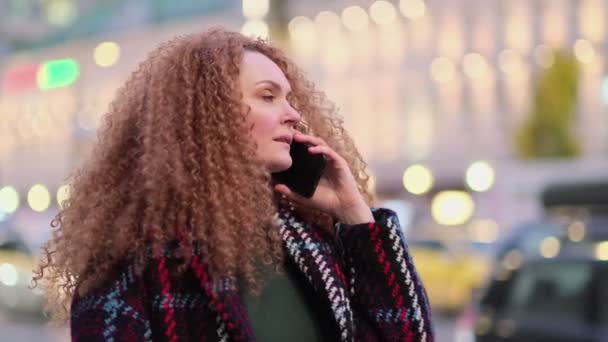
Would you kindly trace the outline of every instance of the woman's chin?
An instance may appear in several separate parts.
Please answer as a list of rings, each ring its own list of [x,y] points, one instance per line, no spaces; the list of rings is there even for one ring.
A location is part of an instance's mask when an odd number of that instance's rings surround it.
[[[271,173],[275,173],[284,171],[290,168],[292,164],[291,156],[290,158],[289,156],[286,158],[278,160],[275,160],[267,165],[270,172]]]

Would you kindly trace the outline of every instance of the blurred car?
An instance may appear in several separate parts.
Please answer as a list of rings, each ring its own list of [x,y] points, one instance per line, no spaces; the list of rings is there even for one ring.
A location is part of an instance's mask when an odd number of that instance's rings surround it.
[[[513,254],[514,250],[518,252],[520,256],[531,255],[537,254],[539,243],[546,238],[551,236],[561,238],[566,234],[566,228],[563,223],[553,222],[550,220],[541,220],[534,222],[528,222],[521,224],[514,228],[512,233],[507,236],[503,240],[499,242],[495,254],[495,261],[504,261],[506,257]]]
[[[537,257],[524,261],[520,268],[495,278],[482,298],[477,309],[471,308],[460,319],[457,334],[458,342],[473,341],[481,342],[494,341],[524,341],[591,342],[608,341],[608,254],[608,238],[604,241],[599,241],[593,244],[580,244],[578,247],[584,250],[602,254],[591,256],[581,252],[564,252],[554,258]]]
[[[37,289],[30,289],[31,282],[37,261],[35,256],[23,241],[19,239],[17,235],[8,231],[4,230],[0,232],[0,307],[10,313],[22,313],[36,315],[42,315],[43,304],[43,300],[41,291]]]
[[[415,262],[417,271],[423,282],[428,295],[430,303],[434,310],[449,313],[459,312],[470,302],[474,294],[483,284],[487,276],[491,259],[487,253],[472,243],[461,242],[449,244],[436,240],[412,240],[408,242],[410,252]]]
[[[499,248],[492,280],[478,303],[468,307],[458,320],[455,335],[456,342],[517,341],[598,342],[608,340],[608,202],[605,194],[597,195],[598,186],[586,186],[582,187],[562,185],[544,192],[543,201],[549,215],[547,221],[526,225],[527,229],[520,229]],[[585,191],[591,195],[586,198]]]

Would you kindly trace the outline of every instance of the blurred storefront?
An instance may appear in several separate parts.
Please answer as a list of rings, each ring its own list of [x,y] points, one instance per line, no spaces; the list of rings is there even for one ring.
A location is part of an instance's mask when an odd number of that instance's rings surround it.
[[[57,211],[56,195],[70,171],[80,162],[94,139],[96,127],[114,93],[147,52],[174,35],[220,25],[264,36],[272,31],[317,84],[335,102],[374,175],[377,194],[408,215],[407,223],[414,219],[410,209],[415,207],[418,219],[428,225],[451,226],[473,225],[481,219],[503,228],[539,214],[540,209],[535,196],[546,182],[561,180],[605,176],[608,147],[608,81],[605,57],[608,4],[602,0],[522,0],[278,1],[173,1],[133,1],[111,2],[56,0],[54,7],[36,7],[35,2],[4,2],[2,32],[12,43],[0,45],[2,86],[0,93],[0,196],[4,218],[21,211],[15,218]],[[521,162],[516,153],[514,137],[531,110],[536,75],[551,66],[555,58],[552,48],[561,48],[573,53],[581,69],[573,128],[581,144],[581,154],[576,159],[541,162]],[[432,199],[444,190],[450,191],[443,206]],[[479,239],[492,241],[492,227]],[[32,25],[41,17],[46,17],[46,26]],[[283,7],[283,22],[273,11]],[[43,185],[46,191],[39,188],[31,194],[34,184]]]
[[[292,50],[304,66],[336,102],[377,179],[376,187],[380,196],[386,198],[401,198],[423,210],[431,223],[433,197],[442,190],[463,190],[473,197],[472,217],[499,221],[501,228],[539,215],[542,210],[537,200],[538,192],[548,183],[564,180],[578,180],[606,176],[606,153],[608,149],[607,84],[605,65],[607,4],[602,1],[483,1],[457,0],[433,1],[403,0],[397,1],[356,2],[332,11],[309,12],[290,21],[289,28]],[[578,92],[572,129],[581,146],[580,156],[570,159],[555,158],[545,161],[520,161],[515,146],[516,135],[531,113],[535,95],[535,81],[540,74],[552,66],[556,58],[554,48],[573,54],[579,67]],[[445,206],[444,212],[455,211],[466,202],[456,201]],[[401,182],[423,188],[405,191]],[[405,172],[412,165],[428,172]],[[454,216],[468,214],[465,208]]]

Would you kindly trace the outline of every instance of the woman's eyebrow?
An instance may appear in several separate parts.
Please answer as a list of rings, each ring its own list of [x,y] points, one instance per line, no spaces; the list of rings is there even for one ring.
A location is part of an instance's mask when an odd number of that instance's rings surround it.
[[[256,85],[264,83],[268,83],[271,87],[280,92],[282,89],[281,85],[274,81],[270,80],[262,80],[257,82],[256,81]],[[288,89],[287,94],[288,96],[291,92],[291,89]]]

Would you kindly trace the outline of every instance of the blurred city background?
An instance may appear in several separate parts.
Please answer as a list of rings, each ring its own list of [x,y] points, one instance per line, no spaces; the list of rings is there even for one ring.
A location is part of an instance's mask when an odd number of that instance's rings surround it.
[[[267,37],[287,50],[315,82],[336,103],[348,129],[369,164],[380,204],[397,210],[433,308],[438,341],[608,341],[608,73],[606,54],[608,47],[608,1],[602,0],[181,0],[0,0],[0,325],[0,341],[68,341],[68,328],[50,326],[41,313],[40,292],[27,289],[41,244],[51,236],[50,222],[68,193],[65,179],[89,151],[96,137],[95,129],[116,91],[150,50],[169,38],[219,25],[255,36]]]

